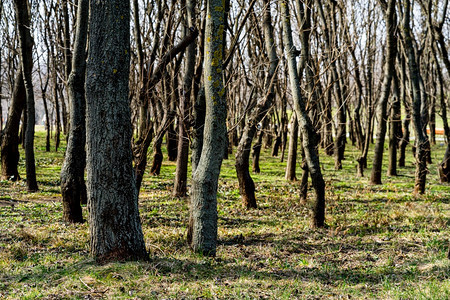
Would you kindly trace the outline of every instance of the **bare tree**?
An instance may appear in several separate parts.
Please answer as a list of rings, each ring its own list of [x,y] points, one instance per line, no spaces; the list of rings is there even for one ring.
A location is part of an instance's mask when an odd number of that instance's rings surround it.
[[[86,145],[85,112],[86,107],[85,92],[86,50],[87,39],[89,10],[89,4],[88,0],[79,0],[76,26],[75,47],[72,62],[71,72],[69,76],[68,89],[69,103],[71,104],[70,115],[70,125],[69,135],[65,157],[61,173],[61,190],[63,201],[63,219],[68,222],[83,222],[81,203],[87,203],[86,187],[84,177],[86,162],[85,143]]]
[[[297,71],[295,56],[295,49],[293,44],[292,33],[289,10],[289,3],[285,0],[280,0],[283,29],[283,40],[288,66],[290,85],[294,102],[294,107],[299,123],[299,128],[301,135],[303,148],[305,152],[305,157],[312,180],[312,184],[316,193],[316,198],[312,207],[312,218],[311,223],[312,227],[323,227],[325,224],[325,183],[322,176],[317,148],[318,144],[317,136],[310,119],[306,112],[305,103],[300,90],[300,82]]]
[[[27,124],[25,136],[25,151],[26,163],[27,185],[27,190],[30,192],[34,192],[38,190],[38,187],[36,177],[34,150],[35,113],[34,93],[32,79],[32,69],[33,63],[32,54],[33,40],[30,31],[30,18],[29,5],[27,0],[15,0],[14,2],[16,11],[17,25],[19,34],[21,61],[21,66],[26,93],[26,104]]]
[[[188,231],[188,242],[194,251],[210,256],[215,256],[217,241],[217,195],[218,179],[223,158],[227,131],[226,126],[226,113],[225,88],[223,84],[222,69],[223,61],[224,9],[224,4],[222,0],[208,0],[207,5],[205,35],[205,57],[204,80],[206,108],[205,124],[203,134],[203,145],[200,158],[192,178],[190,213]]]

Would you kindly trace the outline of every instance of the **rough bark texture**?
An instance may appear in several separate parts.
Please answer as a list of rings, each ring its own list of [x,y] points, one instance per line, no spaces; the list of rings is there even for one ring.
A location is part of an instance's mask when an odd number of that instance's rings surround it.
[[[126,1],[90,0],[89,41],[89,54],[86,73],[87,135],[87,186],[89,214],[90,248],[91,255],[100,262],[104,262],[116,260],[140,260],[148,258],[146,251],[139,217],[137,193],[132,166],[131,139],[132,132],[130,110],[128,100],[129,87],[130,37],[130,3]]]
[[[21,65],[26,93],[26,104],[27,124],[25,134],[25,149],[27,184],[27,190],[30,192],[34,192],[38,190],[38,187],[36,177],[34,150],[35,113],[34,93],[32,79],[32,72],[33,60],[32,55],[33,39],[30,32],[30,17],[27,0],[15,0],[16,16],[17,24],[19,35],[21,61]]]
[[[239,184],[240,193],[243,206],[248,209],[257,207],[255,192],[255,185],[249,170],[249,160],[252,141],[257,131],[256,125],[264,118],[271,106],[274,98],[274,93],[273,82],[275,77],[278,60],[275,49],[272,21],[270,10],[269,1],[264,0],[265,9],[263,22],[265,43],[265,47],[268,54],[270,64],[265,83],[266,97],[260,99],[249,116],[238,145],[236,152],[236,156],[235,167]]]
[[[177,163],[174,184],[173,195],[177,197],[184,197],[187,193],[187,178],[188,170],[189,148],[189,135],[188,135],[190,126],[189,118],[189,114],[191,103],[191,98],[195,67],[195,61],[196,47],[195,43],[191,43],[186,50],[186,58],[184,79],[182,89],[178,122],[178,140]],[[188,27],[193,27],[195,23],[194,19],[195,13],[196,0],[186,0],[186,18]]]
[[[69,102],[71,106],[70,113],[70,127],[66,153],[65,158],[61,172],[61,188],[63,207],[63,218],[66,222],[77,223],[83,222],[81,203],[87,203],[86,187],[84,177],[84,172],[86,164],[86,158],[85,147],[86,141],[85,118],[85,113],[86,105],[84,83],[85,85],[86,55],[87,28],[89,13],[89,4],[88,0],[79,0],[77,17],[74,56],[73,56],[71,72],[69,76],[68,85],[68,92]]]
[[[280,1],[283,29],[283,37],[284,47],[286,55],[288,67],[290,85],[293,97],[294,107],[299,123],[299,127],[302,139],[302,143],[305,153],[305,157],[316,194],[316,198],[312,206],[312,218],[311,223],[312,227],[323,227],[325,224],[325,183],[322,176],[317,148],[318,144],[318,140],[311,122],[306,112],[304,100],[301,95],[299,78],[297,72],[294,48],[293,44],[288,2],[285,0]]]
[[[222,75],[224,20],[224,4],[222,0],[208,0],[207,5],[207,14],[205,34],[205,46],[204,83],[205,89],[206,111],[202,152],[192,179],[190,214],[188,232],[188,242],[194,251],[210,256],[215,256],[217,241],[217,195],[218,179],[223,158],[227,132],[226,127],[226,100],[224,96],[225,92]]]
[[[411,0],[405,0],[405,7],[403,23],[404,46],[408,62],[409,74],[412,90],[412,116],[414,132],[415,132],[417,149],[416,154],[416,162],[415,181],[414,194],[423,194],[425,191],[427,168],[426,163],[427,155],[426,150],[427,144],[427,140],[423,132],[421,112],[420,70],[419,70],[413,46],[413,39],[410,24],[411,4]]]
[[[387,128],[387,106],[390,93],[392,78],[395,68],[396,47],[395,32],[396,28],[395,19],[395,4],[396,0],[390,0],[385,11],[385,19],[387,31],[386,32],[386,47],[385,54],[386,58],[384,68],[384,76],[379,103],[377,109],[377,116],[378,122],[377,135],[374,153],[374,157],[370,181],[371,184],[381,184],[381,180],[383,157],[385,139]]]
[[[20,176],[18,172],[18,164],[20,156],[19,151],[19,133],[21,116],[25,106],[26,98],[26,92],[24,83],[22,70],[20,69],[17,74],[14,83],[14,87],[6,124],[2,133],[1,150],[1,161],[2,171],[1,176],[2,180],[9,180],[16,181],[20,179]]]

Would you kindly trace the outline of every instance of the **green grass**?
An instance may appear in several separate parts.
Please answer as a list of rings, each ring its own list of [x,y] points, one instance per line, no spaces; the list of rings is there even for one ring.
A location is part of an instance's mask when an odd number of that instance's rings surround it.
[[[0,181],[0,299],[91,299],[100,298],[113,299],[208,298],[231,299],[274,298],[278,299],[313,298],[445,299],[450,297],[450,262],[446,257],[449,236],[450,212],[450,187],[439,183],[435,168],[445,150],[443,146],[433,146],[433,164],[429,166],[426,195],[413,197],[414,168],[410,151],[406,168],[400,168],[398,177],[383,177],[383,185],[373,186],[368,184],[369,169],[363,178],[356,177],[355,164],[359,151],[348,145],[342,171],[335,171],[333,159],[322,154],[321,158],[326,182],[327,211],[326,216],[327,229],[313,230],[309,228],[309,212],[307,206],[301,206],[298,199],[299,185],[284,181],[284,164],[277,158],[270,157],[267,149],[262,152],[261,173],[253,176],[257,187],[258,210],[243,210],[240,201],[232,154],[223,164],[218,194],[219,226],[219,245],[216,259],[205,258],[191,252],[185,242],[188,213],[188,199],[178,199],[170,196],[176,163],[165,161],[159,177],[145,176],[140,199],[141,218],[150,261],[96,265],[89,256],[88,224],[70,225],[61,221],[62,208],[60,203],[59,174],[65,144],[58,152],[45,153],[43,132],[38,132],[36,150],[39,193],[29,194],[23,181],[16,183]],[[19,173],[24,174],[24,161],[22,156]],[[315,196],[310,189],[309,198]]]

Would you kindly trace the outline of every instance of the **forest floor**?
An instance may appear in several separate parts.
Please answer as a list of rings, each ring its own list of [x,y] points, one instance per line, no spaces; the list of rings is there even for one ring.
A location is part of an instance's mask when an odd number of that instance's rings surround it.
[[[383,185],[368,185],[369,168],[363,178],[356,177],[355,163],[359,152],[348,144],[343,170],[335,171],[332,157],[320,155],[326,184],[326,229],[313,230],[309,228],[308,208],[299,204],[299,185],[284,180],[285,163],[269,155],[270,149],[263,150],[260,174],[253,176],[257,187],[258,209],[248,211],[242,208],[234,168],[234,155],[224,162],[220,178],[218,198],[219,245],[216,259],[206,258],[192,253],[185,242],[188,213],[188,199],[178,199],[171,196],[176,163],[165,160],[159,177],[146,176],[140,196],[140,209],[145,239],[150,258],[150,262],[132,262],[97,265],[89,256],[88,224],[72,225],[63,223],[59,186],[59,175],[64,148],[46,154],[44,144],[44,133],[38,132],[36,157],[39,192],[31,194],[26,192],[25,182],[0,181],[0,299],[149,299],[216,298],[220,299],[243,298],[279,299],[364,298],[393,299],[450,299],[450,260],[445,258],[450,234],[450,186],[439,183],[436,169],[444,154],[445,146],[441,144],[432,147],[433,164],[429,166],[426,195],[413,198],[414,172],[413,158],[409,147],[407,167],[399,169],[400,177],[383,177]],[[19,171],[24,174],[23,152]],[[315,196],[310,189],[309,198]],[[369,161],[374,153],[370,150]]]

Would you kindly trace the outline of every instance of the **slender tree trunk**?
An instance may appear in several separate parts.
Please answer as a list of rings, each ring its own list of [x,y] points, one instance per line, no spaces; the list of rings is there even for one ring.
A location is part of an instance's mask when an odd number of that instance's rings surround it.
[[[274,98],[274,93],[273,82],[275,79],[278,62],[278,58],[275,51],[276,49],[274,42],[273,28],[269,2],[268,0],[264,0],[265,9],[263,23],[264,31],[265,47],[268,54],[270,64],[267,76],[265,82],[265,86],[266,96],[259,101],[254,108],[249,116],[243,131],[236,153],[236,157],[235,166],[238,180],[242,203],[244,207],[248,209],[257,207],[255,192],[255,185],[249,171],[249,160],[252,141],[257,131],[257,124],[260,123],[269,110]],[[254,158],[254,162],[259,160]]]
[[[194,103],[193,122],[193,134],[192,147],[191,145],[192,151],[192,172],[194,172],[198,165],[202,152],[204,136],[204,130],[206,114],[206,106],[205,91],[203,87],[199,91]]]
[[[207,14],[205,34],[205,46],[204,83],[205,89],[206,111],[202,152],[192,178],[191,201],[188,234],[188,243],[194,251],[210,256],[215,256],[217,241],[217,195],[218,179],[222,162],[227,132],[226,125],[226,108],[225,89],[222,78],[224,19],[224,2],[220,0],[207,0]]]
[[[297,181],[296,174],[297,149],[298,145],[298,121],[296,116],[294,112],[291,117],[290,128],[291,128],[290,133],[289,146],[287,164],[286,169],[285,178],[290,181]]]
[[[6,124],[2,134],[1,149],[1,163],[2,169],[1,176],[2,180],[9,180],[16,181],[20,179],[20,176],[18,172],[18,164],[20,156],[19,151],[19,133],[21,116],[25,106],[26,100],[26,92],[23,77],[22,69],[19,69],[15,78],[13,91]]]
[[[186,49],[186,58],[183,84],[182,88],[179,112],[178,125],[178,140],[177,163],[176,170],[173,193],[174,197],[184,197],[187,193],[187,178],[188,170],[189,148],[189,131],[190,125],[189,114],[191,103],[192,88],[195,69],[196,47],[196,43],[194,42]],[[195,23],[195,14],[196,0],[186,0],[186,15],[187,27],[193,27]],[[186,32],[189,28],[185,28]]]
[[[411,84],[413,97],[412,112],[413,122],[416,140],[417,149],[416,154],[416,162],[415,183],[414,194],[423,194],[425,191],[427,168],[426,164],[427,154],[426,145],[427,147],[427,140],[423,133],[422,119],[420,114],[421,102],[420,79],[420,72],[417,63],[413,47],[413,39],[410,24],[411,4],[411,0],[405,0],[403,27],[404,44],[406,55],[408,59],[409,76]]]
[[[30,17],[28,4],[28,0],[15,0],[16,15],[19,34],[21,61],[21,65],[26,93],[26,101],[27,125],[25,135],[25,153],[26,163],[27,185],[27,190],[30,192],[34,192],[38,190],[38,187],[36,179],[36,169],[34,154],[34,142],[35,120],[35,108],[33,87],[32,78],[32,69],[33,63],[32,54],[33,40],[30,31]]]
[[[132,135],[130,110],[128,98],[129,90],[130,30],[130,1],[90,0],[89,40],[89,54],[86,73],[87,125],[87,188],[89,213],[90,253],[100,262],[105,262],[117,260],[143,260],[148,259],[142,232],[138,208],[138,197],[132,165],[131,140]]]
[[[296,62],[292,37],[292,32],[290,20],[288,2],[285,0],[280,0],[281,11],[282,17],[284,49],[285,49],[288,66],[290,84],[294,102],[294,106],[299,122],[299,127],[301,134],[303,147],[305,152],[305,157],[312,180],[312,184],[316,193],[316,197],[312,209],[312,227],[323,227],[325,224],[325,183],[322,176],[319,158],[317,150],[318,142],[316,134],[305,109],[305,104],[300,91],[300,81],[297,72]]]
[[[56,121],[55,128],[55,151],[58,151],[60,145],[61,125],[60,104],[60,103],[58,95],[58,84],[56,68],[56,63],[54,57],[53,59],[53,94],[54,100]]]
[[[397,150],[400,138],[401,138],[401,106],[397,76],[394,73],[393,82],[393,95],[391,105],[390,119],[389,136],[389,151],[388,149],[389,163],[387,173],[388,176],[397,176]]]
[[[257,174],[261,172],[259,163],[260,159],[260,155],[263,144],[263,139],[265,134],[264,132],[269,124],[269,116],[267,116],[263,118],[263,120],[259,123],[262,124],[257,135],[256,141],[253,146],[252,149],[252,171]]]
[[[333,152],[335,159],[335,169],[337,170],[342,169],[342,161],[344,157],[346,138],[346,111],[343,99],[342,90],[340,84],[340,78],[337,69],[336,58],[331,56],[333,49],[333,45],[332,45],[328,21],[325,15],[323,7],[325,4],[317,0],[316,2],[320,17],[322,20],[322,27],[324,32],[325,46],[327,50],[326,54],[330,67],[331,76],[333,84],[338,120],[337,129]],[[332,6],[332,10],[329,14],[334,14],[335,8],[335,4],[333,1]]]
[[[389,0],[386,8],[385,9],[385,21],[387,30],[386,35],[386,45],[385,56],[386,58],[384,68],[384,76],[379,103],[378,102],[377,115],[378,123],[376,145],[375,143],[374,158],[370,181],[371,184],[381,184],[381,178],[383,158],[384,146],[387,127],[387,105],[390,93],[392,77],[395,70],[396,46],[395,33],[396,27],[395,4],[396,0]]]
[[[79,223],[83,222],[81,203],[87,203],[86,187],[84,178],[84,174],[86,163],[86,157],[85,148],[86,142],[85,113],[86,105],[84,83],[85,85],[86,57],[86,47],[88,27],[87,28],[89,13],[89,4],[88,0],[78,0],[78,7],[76,27],[75,46],[71,72],[69,76],[68,89],[69,103],[71,104],[70,115],[70,127],[67,148],[61,174],[61,188],[63,207],[63,218],[66,222],[75,223]]]
[[[409,143],[410,135],[410,128],[409,128],[411,117],[411,108],[409,102],[406,97],[406,68],[405,59],[402,55],[401,60],[401,86],[400,97],[402,100],[405,110],[406,114],[404,119],[402,125],[403,134],[400,140],[399,146],[400,150],[398,165],[400,167],[405,167],[406,149]]]
[[[44,86],[42,88],[42,77],[40,73],[39,75],[41,83],[41,95],[43,102],[45,117],[46,140],[46,152],[50,152],[50,146],[51,148],[50,141],[51,137],[50,136],[50,119],[49,114],[47,101],[47,97],[46,93],[49,81],[49,77],[47,76],[46,82]],[[39,68],[39,71],[41,71],[41,68]]]

